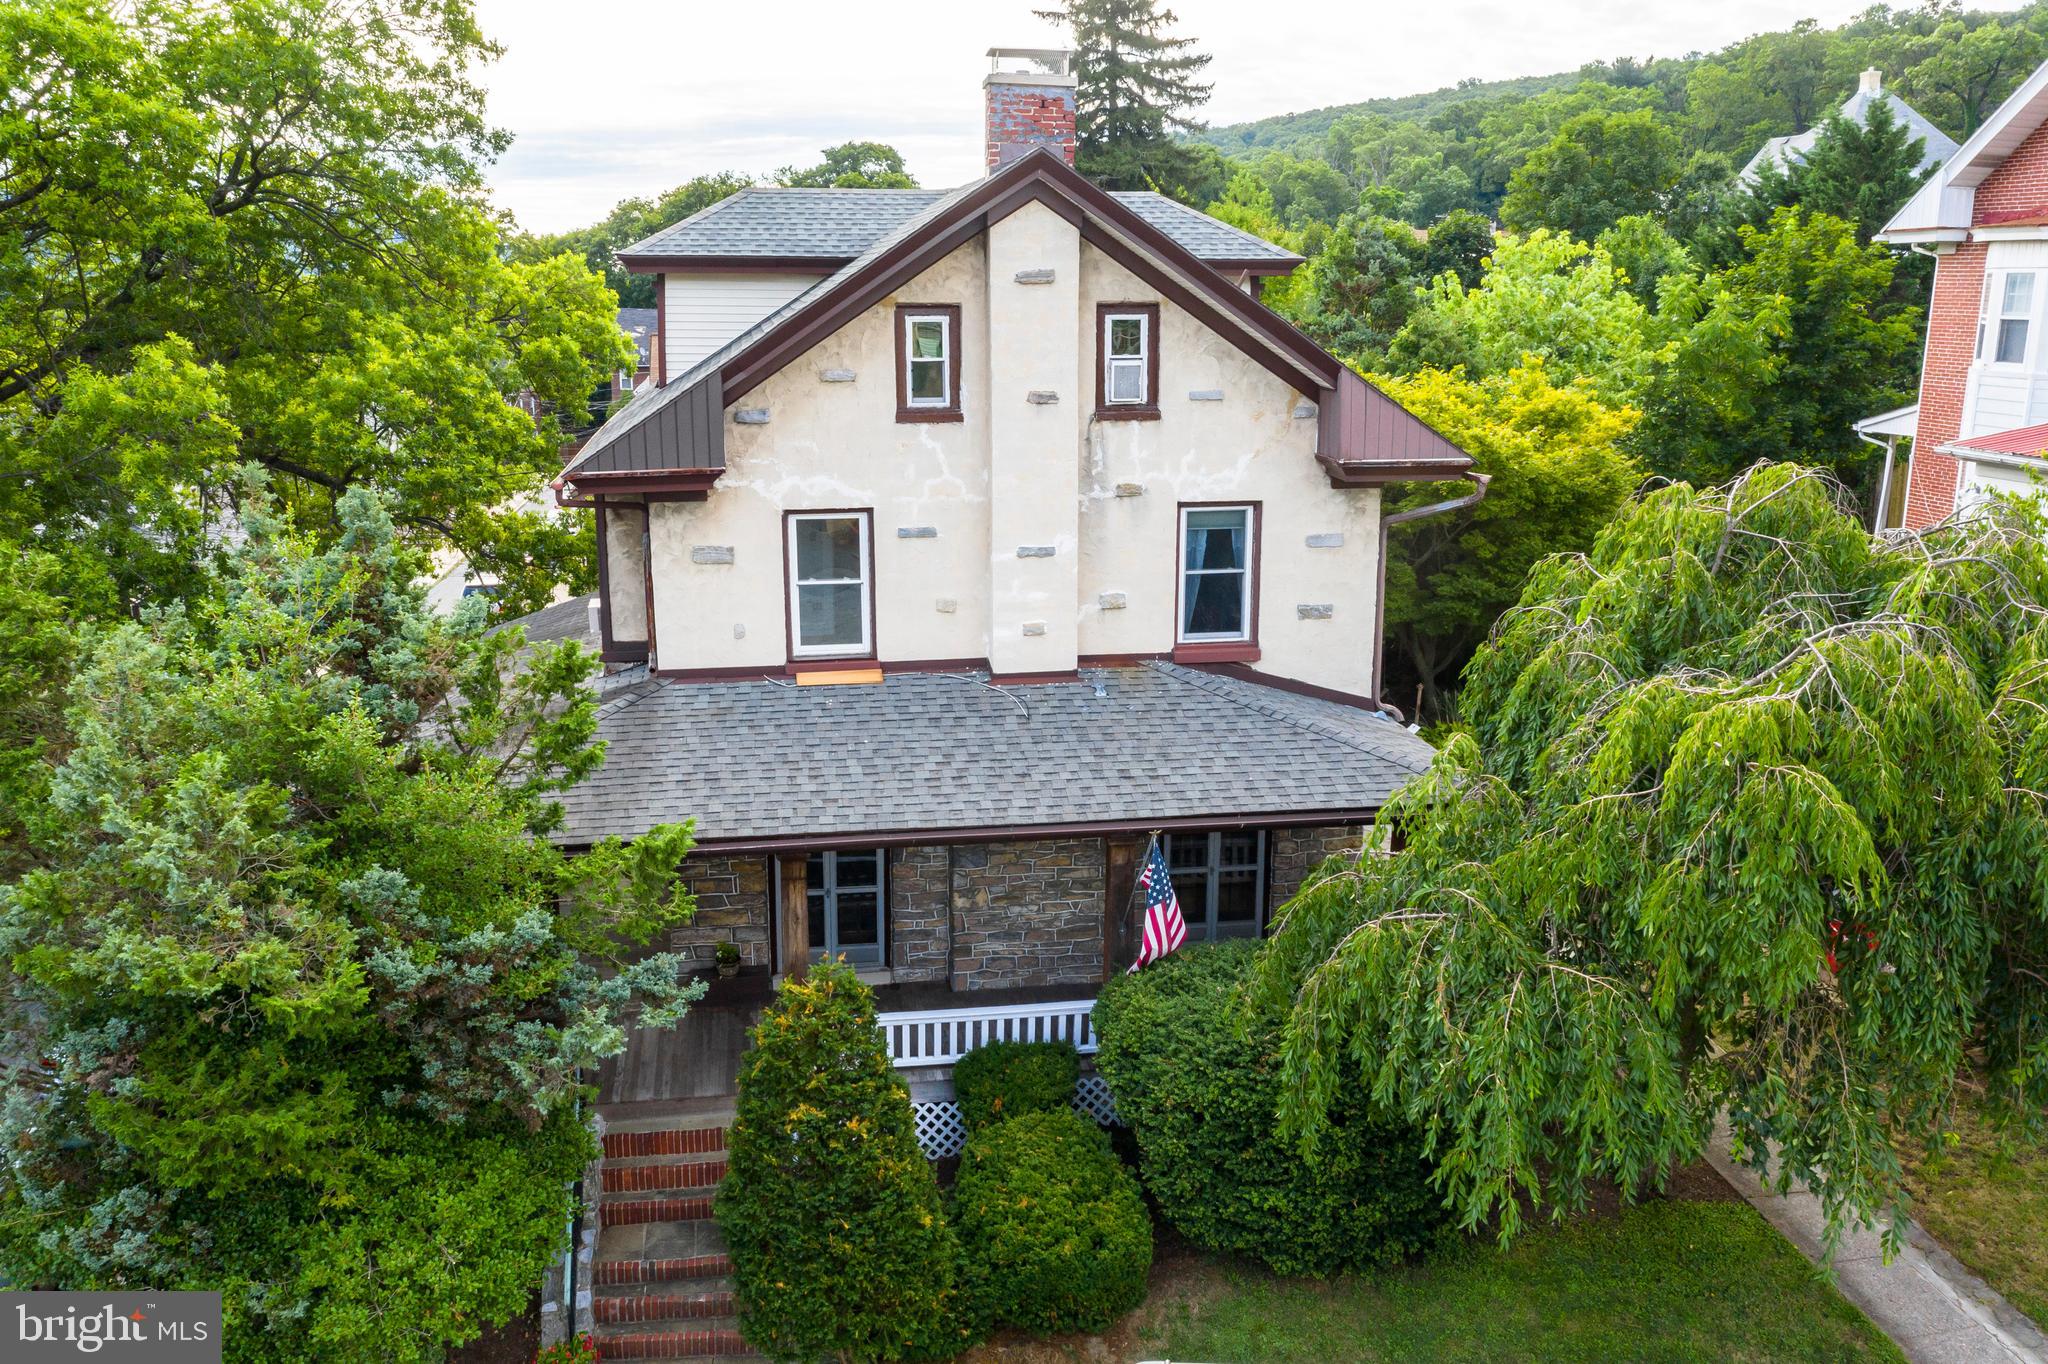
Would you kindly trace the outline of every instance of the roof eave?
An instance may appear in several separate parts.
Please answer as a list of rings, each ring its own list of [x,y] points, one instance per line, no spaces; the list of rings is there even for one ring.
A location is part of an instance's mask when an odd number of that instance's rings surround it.
[[[1475,467],[1471,458],[1426,460],[1344,460],[1318,455],[1317,460],[1327,473],[1332,486],[1342,488],[1375,487],[1404,482],[1450,481],[1459,479]]]

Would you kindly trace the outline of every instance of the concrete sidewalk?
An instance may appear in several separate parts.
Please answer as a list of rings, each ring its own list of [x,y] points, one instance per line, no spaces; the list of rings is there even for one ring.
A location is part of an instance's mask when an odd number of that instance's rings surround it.
[[[1914,1222],[1899,1253],[1889,1265],[1883,1262],[1878,1231],[1859,1227],[1844,1234],[1834,1262],[1837,1288],[1917,1364],[2048,1364],[2048,1337],[2028,1318],[1943,1249]],[[1766,1189],[1755,1172],[1731,1160],[1725,1127],[1710,1144],[1707,1158],[1726,1179],[1811,1261],[1820,1262],[1824,1221],[1819,1199],[1801,1184],[1782,1197]]]

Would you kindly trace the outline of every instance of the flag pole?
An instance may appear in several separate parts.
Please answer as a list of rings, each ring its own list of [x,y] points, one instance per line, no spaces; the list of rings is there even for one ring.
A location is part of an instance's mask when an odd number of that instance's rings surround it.
[[[1130,913],[1133,904],[1138,902],[1144,872],[1160,840],[1162,831],[1155,828],[1148,836],[1148,841],[1133,867],[1130,888],[1120,917],[1120,921],[1128,938],[1132,937],[1131,928],[1138,927],[1140,931],[1135,935],[1139,941],[1137,952],[1142,952],[1142,915],[1134,921]],[[1132,953],[1131,964],[1126,968],[1126,973],[1137,968],[1136,953]]]

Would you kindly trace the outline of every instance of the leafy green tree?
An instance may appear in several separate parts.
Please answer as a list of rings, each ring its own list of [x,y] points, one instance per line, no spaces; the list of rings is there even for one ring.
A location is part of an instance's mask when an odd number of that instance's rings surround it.
[[[788,187],[883,188],[917,188],[917,181],[907,173],[902,154],[890,145],[871,141],[852,141],[822,150],[820,164],[807,168],[785,167],[775,173],[774,183]]]
[[[536,263],[566,253],[581,257],[592,271],[602,274],[622,307],[654,308],[654,276],[629,273],[618,263],[615,253],[665,227],[677,223],[753,184],[752,177],[731,171],[698,176],[656,198],[635,197],[620,201],[605,219],[590,226],[563,233],[519,236],[511,242],[512,259]]]
[[[1622,445],[1637,416],[1632,410],[1601,404],[1588,380],[1554,384],[1538,362],[1481,381],[1434,369],[1408,378],[1383,377],[1376,380],[1387,394],[1473,456],[1476,468],[1491,477],[1485,500],[1463,513],[1424,519],[1398,528],[1390,535],[1385,618],[1389,676],[1403,676],[1416,686],[1416,716],[1436,721],[1450,713],[1446,693],[1500,614],[1516,602],[1529,568],[1545,555],[1586,549],[1635,487],[1643,472]],[[1443,499],[1441,484],[1424,484],[1390,493],[1384,505],[1390,512]]]
[[[1079,62],[1077,129],[1080,144],[1076,167],[1107,189],[1140,190],[1186,179],[1186,165],[1192,154],[1175,136],[1201,130],[1193,112],[1208,100],[1210,87],[1198,79],[1211,57],[1195,50],[1195,39],[1170,34],[1179,17],[1153,0],[1064,0],[1058,8],[1034,11],[1037,17],[1069,27]]]
[[[1753,462],[1792,452],[1805,461],[1827,466],[1854,485],[1867,482],[1873,451],[1852,432],[1854,419],[1899,404],[1914,387],[1920,313],[1888,302],[1895,262],[1883,246],[1859,244],[1852,225],[1826,215],[1784,207],[1773,214],[1767,229],[1741,228],[1742,260],[1687,290],[1683,305],[1665,305],[1658,319],[1670,329],[1669,358],[1641,396],[1645,418],[1634,440],[1644,460],[1658,473],[1706,482],[1724,480]]]
[[[1331,233],[1322,251],[1306,268],[1296,321],[1319,344],[1368,368],[1374,367],[1415,307],[1425,253],[1414,228],[1392,219],[1346,215]]]
[[[424,547],[454,546],[500,579],[515,610],[589,576],[589,524],[507,507],[558,471],[563,427],[548,411],[583,413],[592,387],[631,355],[604,284],[576,260],[506,261],[479,170],[507,141],[487,125],[473,68],[494,55],[464,0],[378,0],[348,8],[323,0],[231,0],[199,7],[173,0],[38,0],[0,12],[0,266],[0,537],[97,567],[127,608],[190,591],[200,561],[217,556],[242,461],[262,464],[304,528],[334,533],[337,498],[359,486],[390,494],[402,533]],[[524,392],[539,401],[538,421],[509,401]]]
[[[1483,216],[1465,209],[1454,209],[1429,225],[1423,251],[1423,272],[1431,280],[1446,273],[1455,276],[1466,289],[1477,287],[1482,281],[1487,263],[1495,248],[1495,236],[1491,223]]]
[[[1659,282],[1670,274],[1692,272],[1692,258],[1684,246],[1652,216],[1635,215],[1621,219],[1597,238],[1595,244],[1627,279],[1631,292],[1646,308],[1657,307]]]
[[[1644,495],[1584,553],[1546,560],[1466,673],[1463,735],[1390,808],[1402,847],[1309,887],[1294,901],[1261,958],[1262,1000],[1288,1008],[1281,1107],[1290,1132],[1313,1134],[1330,1105],[1362,1096],[1428,1130],[1443,1191],[1466,1224],[1517,1234],[1528,1211],[1582,1208],[1595,1178],[1638,1193],[1702,1152],[1719,1118],[1731,1124],[1739,1157],[1815,1187],[1837,1232],[1851,1216],[1901,1211],[1899,1143],[1940,1146],[1960,1066],[1983,1057],[1994,1093],[2022,1114],[2048,1103],[2041,962],[2048,951],[2048,743],[2037,717],[2048,700],[2048,549],[2039,520],[1999,505],[1921,538],[1874,540],[1820,475],[1777,464],[1715,490],[1668,484]]]
[[[1604,250],[1543,229],[1522,237],[1501,236],[1479,288],[1468,288],[1455,277],[1437,276],[1424,290],[1419,312],[1391,347],[1390,364],[1403,369],[1465,365],[1474,378],[1506,374],[1534,355],[1559,381],[1588,378],[1601,400],[1611,406],[1631,405],[1648,381],[1661,349],[1653,318],[1630,291],[1630,282]]]
[[[1356,207],[1358,196],[1341,172],[1324,161],[1298,157],[1288,153],[1271,152],[1251,163],[1251,171],[1270,195],[1272,210],[1286,226],[1298,231],[1313,221],[1333,225],[1340,216]]]
[[[841,958],[812,967],[805,979],[785,981],[757,1027],[741,1065],[726,1176],[716,1196],[716,1213],[730,1249],[743,1331],[752,1345],[776,1359],[862,1361],[949,1358],[972,1343],[973,1326],[954,1287],[959,1251],[932,1170],[918,1145],[907,1086],[895,1071],[875,1024],[872,993]]]
[[[1568,124],[1588,113],[1621,113],[1651,111],[1661,107],[1655,91],[1623,88],[1586,81],[1567,89],[1546,91],[1533,96],[1499,99],[1480,114],[1472,151],[1475,189],[1483,206],[1497,207],[1508,191],[1514,176],[1537,152],[1552,143]]]
[[[1568,121],[1549,144],[1533,153],[1511,180],[1500,211],[1505,225],[1523,231],[1546,227],[1589,240],[1624,216],[1658,211],[1679,173],[1679,139],[1649,110],[1616,114],[1589,112]]]
[[[1901,93],[1927,117],[1963,138],[1971,136],[1985,119],[2040,62],[2044,53],[2044,37],[2025,22],[1971,22],[1959,16],[1944,20],[1926,45],[1928,56],[1906,70],[1900,82]]]
[[[593,1150],[576,1113],[581,1069],[623,1049],[625,1026],[671,1024],[697,994],[672,954],[619,958],[693,910],[673,879],[689,827],[665,826],[628,848],[610,840],[574,862],[544,837],[560,815],[552,797],[598,765],[591,656],[566,643],[521,654],[520,632],[488,633],[476,608],[444,620],[425,609],[418,556],[404,548],[379,500],[357,488],[338,500],[339,537],[324,551],[245,497],[246,542],[233,553],[216,595],[90,635],[79,653],[58,763],[18,874],[0,888],[0,975],[10,1055],[40,1058],[46,1090],[14,1086],[0,1106],[0,1267],[11,1280],[81,1288],[205,1287],[222,1290],[239,1359],[426,1362],[522,1308],[559,1242],[569,1184]]]

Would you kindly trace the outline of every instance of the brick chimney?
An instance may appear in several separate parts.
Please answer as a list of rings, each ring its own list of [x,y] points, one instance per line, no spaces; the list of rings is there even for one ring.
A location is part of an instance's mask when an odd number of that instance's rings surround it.
[[[1077,95],[1073,52],[1055,49],[990,48],[991,72],[984,80],[985,102],[986,168],[991,173],[1038,145],[1050,145],[1072,166],[1075,160]]]

